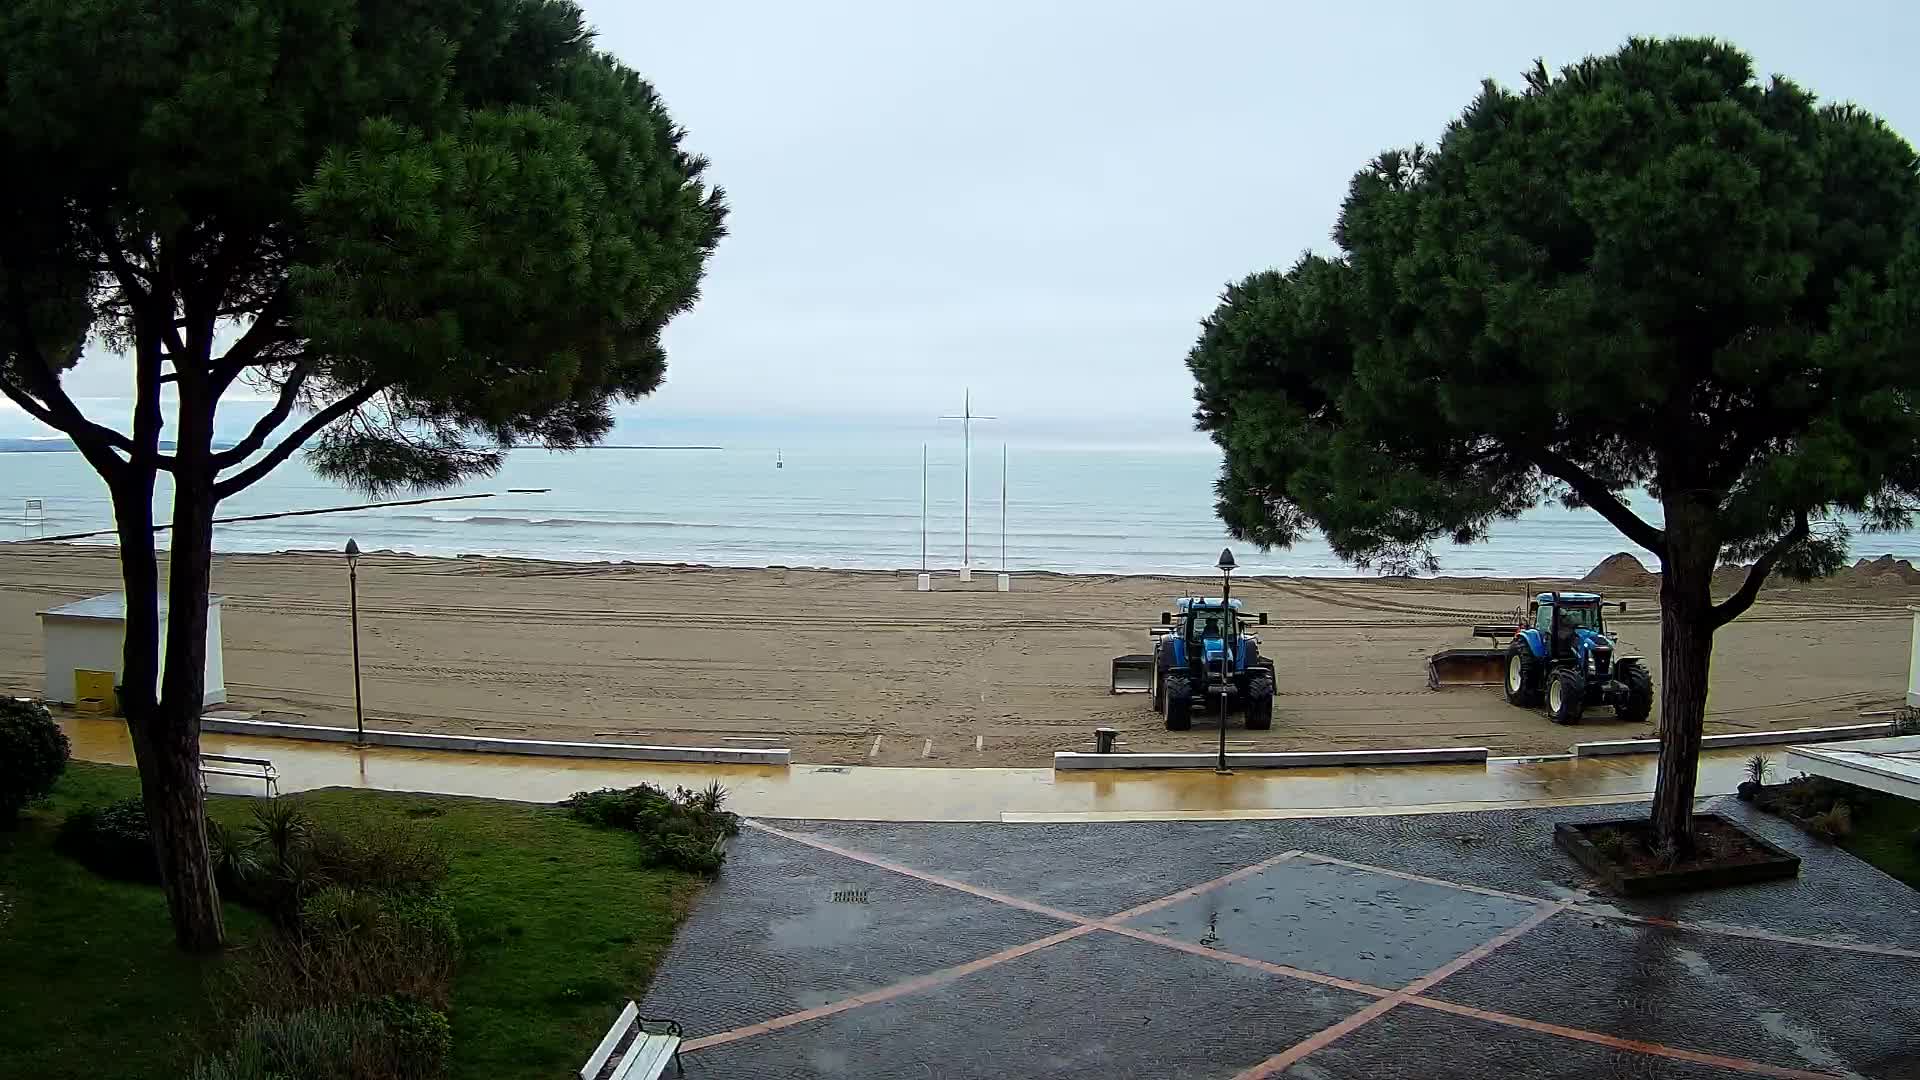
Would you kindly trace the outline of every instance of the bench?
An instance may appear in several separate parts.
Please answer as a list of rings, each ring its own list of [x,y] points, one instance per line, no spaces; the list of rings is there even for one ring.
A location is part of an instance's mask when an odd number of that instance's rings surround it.
[[[679,1075],[685,1076],[678,1051],[685,1036],[680,1025],[671,1020],[652,1020],[639,1016],[636,1003],[629,1001],[578,1075],[581,1080],[656,1080],[664,1074],[670,1060]]]
[[[234,776],[263,782],[267,798],[277,798],[277,771],[269,759],[202,753],[200,766],[203,794],[205,790],[206,777],[210,775]]]

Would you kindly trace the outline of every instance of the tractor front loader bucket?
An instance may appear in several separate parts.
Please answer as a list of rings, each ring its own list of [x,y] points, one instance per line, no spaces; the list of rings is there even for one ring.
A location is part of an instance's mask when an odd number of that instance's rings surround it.
[[[1499,685],[1505,681],[1507,654],[1505,649],[1462,648],[1445,650],[1434,654],[1428,658],[1428,685],[1430,689],[1464,686]]]
[[[1117,694],[1146,693],[1151,692],[1155,663],[1154,654],[1131,654],[1114,658],[1112,662],[1110,693]]]

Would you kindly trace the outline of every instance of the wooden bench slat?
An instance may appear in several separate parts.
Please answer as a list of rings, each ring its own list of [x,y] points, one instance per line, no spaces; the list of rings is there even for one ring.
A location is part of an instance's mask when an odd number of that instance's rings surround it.
[[[637,1006],[635,1002],[629,1001],[579,1074],[580,1080],[594,1080],[637,1019]]]
[[[682,1040],[678,1037],[670,1035],[644,1034],[634,1040],[616,1075],[615,1080],[656,1080],[663,1075],[670,1060]]]

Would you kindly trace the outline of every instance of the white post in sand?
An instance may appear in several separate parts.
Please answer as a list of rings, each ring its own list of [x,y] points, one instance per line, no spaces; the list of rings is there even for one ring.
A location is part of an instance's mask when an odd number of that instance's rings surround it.
[[[1010,592],[1011,581],[1007,566],[1006,543],[1008,496],[1007,487],[1008,473],[1007,460],[1007,446],[1003,441],[1003,466],[1000,533],[1000,565],[996,580],[996,589],[1000,592]]]
[[[1910,641],[1909,685],[1906,694],[1906,705],[1911,708],[1920,708],[1920,606],[1913,606],[1909,608],[1913,615],[1913,626]]]

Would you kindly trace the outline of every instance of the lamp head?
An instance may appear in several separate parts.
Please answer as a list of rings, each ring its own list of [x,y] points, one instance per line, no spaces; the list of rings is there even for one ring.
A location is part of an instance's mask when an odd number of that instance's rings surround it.
[[[1230,549],[1223,548],[1217,563],[1218,568],[1224,573],[1230,573],[1238,566]]]
[[[357,560],[361,553],[361,551],[354,539],[350,538],[345,547],[344,552],[350,562]]]

